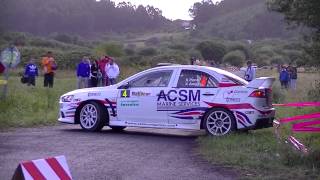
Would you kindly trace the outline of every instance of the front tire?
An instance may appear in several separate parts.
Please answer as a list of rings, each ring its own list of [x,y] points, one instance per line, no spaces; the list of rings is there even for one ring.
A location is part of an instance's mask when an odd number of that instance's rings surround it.
[[[230,133],[235,130],[235,119],[232,113],[229,111],[225,109],[221,108],[215,108],[213,109],[212,109],[205,115],[203,123],[204,123],[203,126],[208,134],[214,136],[221,136],[226,135]]]
[[[103,110],[99,104],[95,102],[89,102],[82,107],[80,111],[79,116],[80,125],[84,130],[92,132],[96,132],[101,130],[105,124],[106,118],[107,118],[107,114],[105,110]]]

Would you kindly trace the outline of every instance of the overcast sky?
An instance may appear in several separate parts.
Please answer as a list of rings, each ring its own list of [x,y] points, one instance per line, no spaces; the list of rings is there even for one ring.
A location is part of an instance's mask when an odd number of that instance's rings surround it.
[[[192,5],[196,2],[200,2],[202,0],[111,0],[117,3],[125,1],[126,2],[130,2],[135,5],[139,5],[141,4],[145,6],[147,5],[151,5],[158,8],[162,10],[162,14],[167,18],[173,20],[177,19],[190,20],[191,18],[188,11]],[[213,0],[215,2],[220,0]]]

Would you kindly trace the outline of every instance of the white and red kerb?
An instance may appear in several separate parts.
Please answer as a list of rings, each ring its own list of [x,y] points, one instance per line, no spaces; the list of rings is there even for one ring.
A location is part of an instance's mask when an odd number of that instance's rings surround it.
[[[54,180],[71,180],[72,178],[69,168],[67,164],[65,156],[58,156],[51,158],[34,160],[21,163],[20,163],[18,168],[16,172],[15,173],[14,177],[20,176],[24,177],[25,180],[49,180],[47,179]],[[22,175],[20,174],[18,173],[22,173]]]

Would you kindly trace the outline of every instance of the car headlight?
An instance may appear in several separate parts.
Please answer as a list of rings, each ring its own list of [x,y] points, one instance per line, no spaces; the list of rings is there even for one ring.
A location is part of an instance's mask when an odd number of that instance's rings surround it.
[[[68,95],[64,96],[61,98],[62,102],[71,102],[73,100],[74,96],[75,95]]]

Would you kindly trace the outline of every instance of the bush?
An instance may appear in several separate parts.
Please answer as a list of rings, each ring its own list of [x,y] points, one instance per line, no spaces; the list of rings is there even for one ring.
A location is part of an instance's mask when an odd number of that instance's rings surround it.
[[[281,56],[274,56],[273,58],[272,56],[270,63],[273,64],[280,65],[284,63],[285,61],[283,57]]]
[[[223,58],[226,53],[226,48],[223,44],[219,43],[215,43],[210,41],[206,41],[199,43],[195,48],[201,52],[201,54],[205,60],[211,60],[215,61],[215,62],[220,64],[222,62]]]
[[[239,43],[233,43],[235,44],[231,44],[228,49],[229,53],[230,51],[234,51],[238,50],[242,52],[245,56],[245,58],[246,60],[251,58],[251,53],[249,49],[247,48],[245,44]]]
[[[160,42],[159,38],[155,37],[152,37],[150,38],[145,41],[145,45],[148,46],[154,46],[159,44]]]
[[[115,43],[105,43],[100,45],[95,48],[95,55],[99,57],[104,56],[106,55],[115,57],[119,57],[123,56],[124,52],[123,54],[123,49],[122,45]]]
[[[243,52],[239,50],[234,50],[236,51],[232,51],[226,54],[223,58],[223,62],[226,63],[230,64],[231,65],[239,67],[242,66],[245,61],[246,57],[244,53]]]
[[[308,91],[308,99],[311,101],[315,101],[319,102],[320,100],[320,80],[316,80],[313,84],[312,88]]]
[[[141,52],[137,53],[142,56],[153,56],[157,54],[157,50],[154,48],[145,48],[139,51]]]
[[[79,38],[76,36],[74,36],[66,34],[57,34],[53,36],[53,40],[54,39],[56,40],[64,43],[75,44],[78,42]]]
[[[189,49],[190,48],[182,44],[171,44],[173,45],[169,45],[169,48],[176,50],[178,50],[185,51]]]

